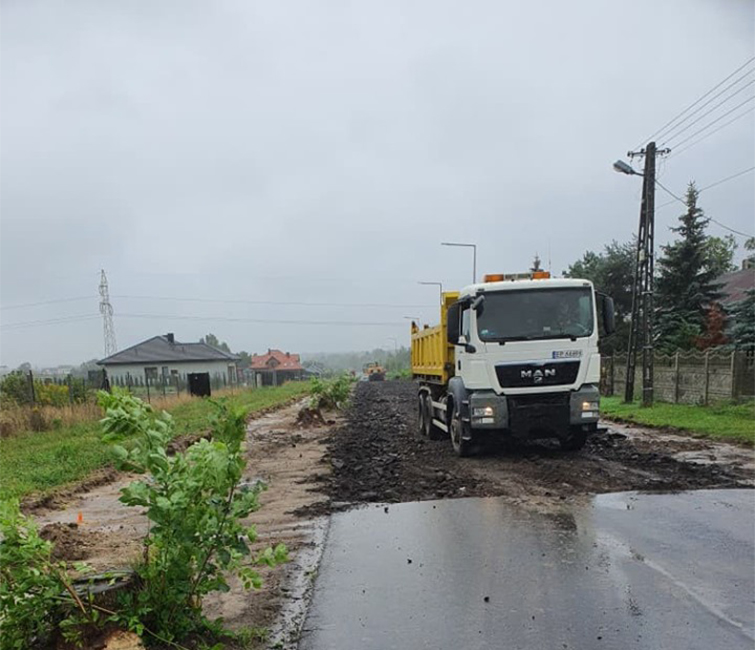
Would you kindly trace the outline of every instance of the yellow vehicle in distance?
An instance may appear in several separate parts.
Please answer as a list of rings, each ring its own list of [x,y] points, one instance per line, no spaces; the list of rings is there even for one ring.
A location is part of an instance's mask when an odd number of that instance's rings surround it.
[[[386,369],[377,362],[374,362],[363,365],[363,373],[366,377],[368,381],[384,381],[386,374]]]

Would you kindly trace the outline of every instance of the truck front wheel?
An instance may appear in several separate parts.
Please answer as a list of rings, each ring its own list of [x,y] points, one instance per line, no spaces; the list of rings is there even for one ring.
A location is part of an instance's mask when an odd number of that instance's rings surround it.
[[[566,437],[559,439],[560,448],[566,451],[579,451],[584,447],[587,437],[587,432],[583,430],[581,426],[575,426],[570,428]]]
[[[453,411],[450,424],[450,434],[451,440],[454,450],[459,457],[465,457],[471,455],[473,450],[472,440],[469,439],[470,429],[469,423],[463,421],[458,407],[454,405]]]

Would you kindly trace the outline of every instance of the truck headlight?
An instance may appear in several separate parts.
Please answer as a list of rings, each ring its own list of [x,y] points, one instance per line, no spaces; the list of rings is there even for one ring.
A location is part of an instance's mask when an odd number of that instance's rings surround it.
[[[582,410],[585,411],[598,411],[599,409],[599,403],[597,402],[584,401],[582,404]]]
[[[494,414],[494,410],[492,406],[486,406],[488,407],[473,408],[473,417],[492,417]]]

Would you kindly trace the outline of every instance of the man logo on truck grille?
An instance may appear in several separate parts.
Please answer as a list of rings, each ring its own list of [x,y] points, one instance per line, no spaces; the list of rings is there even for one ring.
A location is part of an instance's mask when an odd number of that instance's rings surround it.
[[[534,371],[530,370],[521,370],[521,379],[532,379],[533,383],[538,384],[543,382],[544,378],[551,377],[555,377],[556,373],[555,369],[549,369],[539,370],[539,369]]]

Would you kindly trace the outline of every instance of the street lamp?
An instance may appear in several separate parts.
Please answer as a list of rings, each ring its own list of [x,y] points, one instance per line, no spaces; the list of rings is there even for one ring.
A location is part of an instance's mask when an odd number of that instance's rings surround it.
[[[419,324],[420,318],[421,317],[411,316],[403,316],[404,319],[408,319]]]
[[[441,282],[437,282],[421,281],[417,284],[424,285],[432,285],[437,286],[439,287],[440,299],[441,305],[442,303],[443,286]]]
[[[618,160],[612,164],[615,171],[629,175],[636,175],[643,176],[643,174],[633,169],[630,165],[625,162],[621,160]]]
[[[398,349],[397,339],[394,337],[387,337],[387,340],[392,340],[394,344],[394,353],[397,353]]]
[[[442,242],[441,245],[445,246],[464,247],[468,247],[473,249],[473,283],[477,282],[476,281],[476,244],[465,243],[451,242]]]

